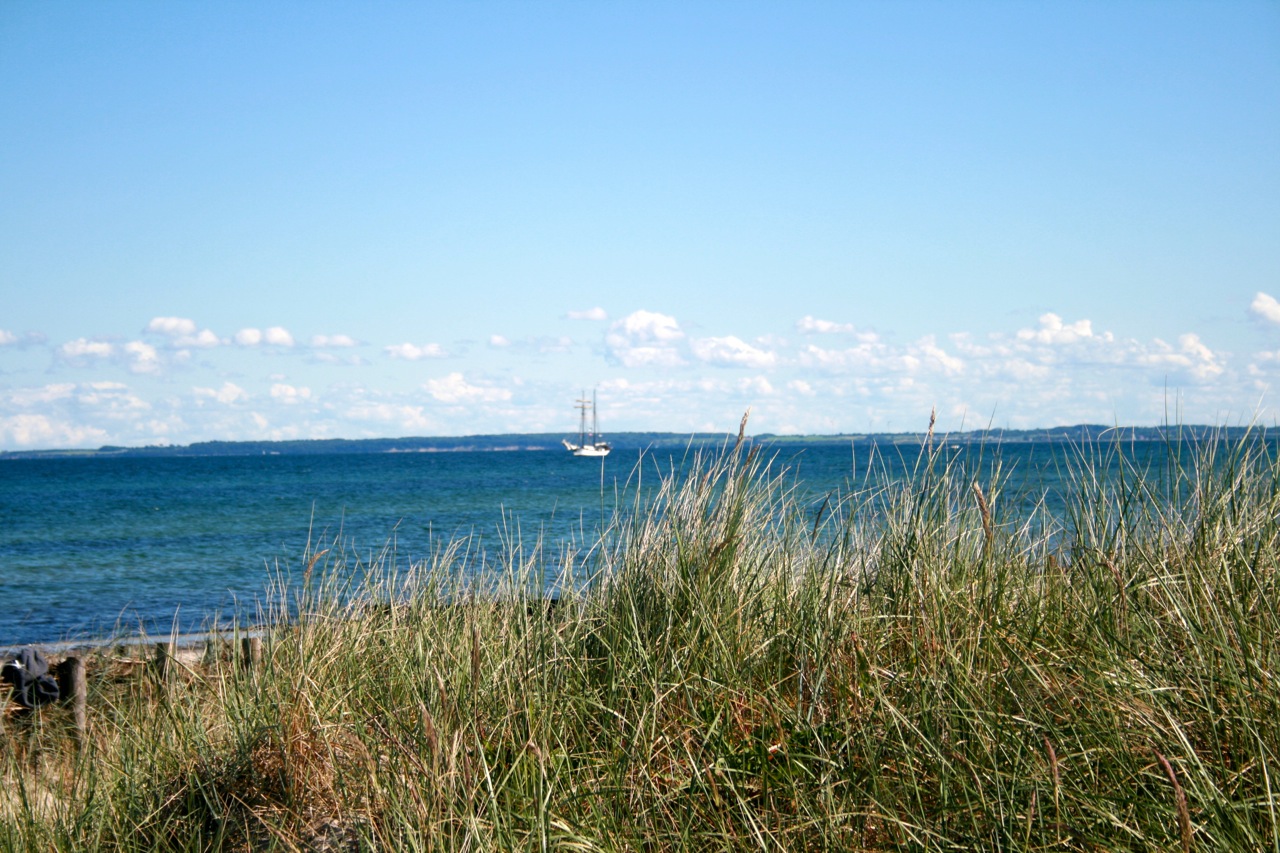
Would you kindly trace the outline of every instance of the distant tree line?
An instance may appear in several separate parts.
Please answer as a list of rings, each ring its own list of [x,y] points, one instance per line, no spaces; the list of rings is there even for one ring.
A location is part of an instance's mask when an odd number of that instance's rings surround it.
[[[267,441],[211,441],[182,445],[152,445],[137,447],[106,445],[94,450],[60,450],[0,451],[0,459],[88,457],[167,457],[394,453],[398,452],[563,451],[560,433],[532,433],[434,437],[420,437]],[[897,433],[857,433],[826,435],[778,435],[766,433],[753,436],[748,440],[758,444],[783,445],[847,443],[857,445],[919,445],[928,440],[955,444],[1044,442],[1053,443],[1077,443],[1200,440],[1213,437],[1236,440],[1252,432],[1262,434],[1261,428],[1190,425],[1151,427],[1121,427],[1090,424],[1022,430],[995,428],[929,435],[923,432]],[[608,435],[616,451],[717,446],[734,440],[734,435],[718,433],[621,432]]]

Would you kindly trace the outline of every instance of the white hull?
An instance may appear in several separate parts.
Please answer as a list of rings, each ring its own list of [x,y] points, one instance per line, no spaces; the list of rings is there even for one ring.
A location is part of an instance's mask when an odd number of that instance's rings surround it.
[[[610,445],[604,444],[578,446],[565,442],[567,448],[571,451],[572,455],[579,457],[602,457],[606,456],[610,453],[611,449]]]

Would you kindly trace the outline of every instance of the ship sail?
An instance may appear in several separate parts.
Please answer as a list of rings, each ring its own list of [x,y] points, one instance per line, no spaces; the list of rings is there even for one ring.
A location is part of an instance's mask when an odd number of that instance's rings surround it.
[[[611,445],[600,437],[598,426],[595,390],[589,400],[584,395],[575,404],[580,413],[580,429],[577,443],[562,438],[562,443],[574,456],[587,457],[605,457],[612,450]],[[590,430],[588,430],[588,411],[590,415]]]

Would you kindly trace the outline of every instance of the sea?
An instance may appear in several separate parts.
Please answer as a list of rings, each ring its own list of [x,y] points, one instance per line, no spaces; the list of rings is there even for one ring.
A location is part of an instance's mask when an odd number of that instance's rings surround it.
[[[452,540],[465,540],[472,563],[500,565],[504,550],[541,543],[544,553],[590,544],[619,507],[628,512],[663,475],[683,476],[694,453],[687,449],[617,450],[603,459],[576,458],[562,450],[535,450],[182,457],[114,456],[0,459],[0,650],[27,644],[66,644],[124,637],[184,635],[254,623],[269,592],[302,576],[309,556],[326,549],[348,554],[348,565],[403,569],[430,556]],[[920,444],[872,448],[852,441],[761,443],[760,457],[808,510],[817,514],[830,499],[904,478],[918,463]],[[984,482],[998,469],[1004,492],[1031,507],[1045,494],[1052,501],[1061,493],[1067,464],[1082,451],[1059,443],[1030,441],[997,445],[944,445],[941,451],[964,462],[965,476]],[[1128,448],[1139,466],[1159,466],[1170,451],[1162,442],[1143,442]]]

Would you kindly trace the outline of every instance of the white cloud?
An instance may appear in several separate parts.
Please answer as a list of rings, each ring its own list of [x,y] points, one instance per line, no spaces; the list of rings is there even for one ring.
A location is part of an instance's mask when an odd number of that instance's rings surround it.
[[[333,335],[314,335],[311,339],[311,346],[317,348],[347,348],[359,346],[359,342],[347,335],[343,334],[337,334]]]
[[[1025,329],[1017,331],[1017,339],[1042,344],[1070,344],[1093,336],[1090,320],[1081,320],[1065,326],[1061,318],[1053,313],[1046,313],[1039,318],[1039,329]]]
[[[992,344],[988,345],[975,343],[971,334],[967,332],[953,333],[949,336],[954,346],[962,355],[979,359],[997,355],[1006,355],[1013,352],[1013,347],[1003,342],[998,335],[991,335]]]
[[[609,354],[624,366],[630,368],[653,367],[676,367],[685,364],[684,360],[675,348],[655,346],[620,346],[617,341],[610,340]]]
[[[962,359],[939,346],[935,337],[931,335],[923,337],[909,346],[890,345],[882,341],[873,332],[854,335],[855,345],[839,349],[829,349],[810,344],[797,353],[797,361],[801,366],[821,370],[829,374],[868,377],[914,376],[918,374],[952,376],[962,373],[967,367]]]
[[[290,347],[294,346],[294,340],[291,334],[283,327],[275,326],[265,330],[264,337],[266,343],[273,346]]]
[[[1198,335],[1191,333],[1186,333],[1178,337],[1180,349],[1192,359],[1202,363],[1216,362],[1218,359],[1214,352],[1199,339]]]
[[[207,329],[197,331],[197,327],[194,321],[188,318],[170,317],[155,317],[148,323],[145,332],[160,334],[169,337],[174,347],[209,348],[219,346],[222,342],[215,333]]]
[[[159,374],[165,362],[155,346],[144,341],[132,341],[122,344],[116,344],[105,341],[80,338],[63,344],[57,351],[57,355],[64,360],[73,364],[83,366],[92,361],[111,361],[126,368],[133,373],[144,374]],[[175,357],[181,360],[183,353],[179,352]]]
[[[888,355],[887,348],[881,343],[874,341],[860,341],[857,345],[840,350],[823,348],[813,345],[806,346],[798,355],[800,365],[838,373],[852,370],[879,369],[883,367]]]
[[[11,332],[6,330],[0,329],[0,346],[10,345],[17,343],[18,337]]]
[[[1250,312],[1259,318],[1272,323],[1280,324],[1280,302],[1268,294],[1259,291],[1255,296],[1250,306]]]
[[[811,397],[815,395],[816,393],[812,386],[805,380],[790,380],[786,385],[787,389],[803,396]]]
[[[71,397],[76,387],[75,383],[60,383],[47,385],[39,388],[26,388],[16,389],[8,394],[8,399],[11,404],[24,407],[43,405]]]
[[[162,334],[173,337],[193,336],[196,332],[197,328],[194,321],[186,318],[170,317],[155,317],[149,323],[144,331]]]
[[[421,346],[410,343],[405,343],[383,347],[390,357],[413,361],[430,358],[444,358],[447,354],[443,348],[437,343],[432,343]]]
[[[1280,364],[1280,350],[1276,351],[1266,351],[1256,352],[1253,357],[1254,361],[1249,365],[1247,369],[1250,374],[1256,376],[1261,376],[1266,370],[1271,369],[1276,365]]]
[[[318,350],[309,353],[309,360],[315,363],[346,367],[366,365],[371,362],[357,354],[341,357],[331,352],[323,350]]]
[[[568,311],[567,318],[575,320],[584,320],[601,321],[609,319],[607,313],[603,308],[597,306],[589,309],[576,311]]]
[[[112,413],[131,412],[151,410],[151,404],[129,391],[128,386],[114,382],[96,382],[81,386],[81,390],[76,399],[82,406],[97,407]]]
[[[505,350],[522,354],[533,352],[540,354],[570,353],[575,345],[573,339],[567,336],[554,337],[550,336],[530,336],[514,340],[503,335],[493,334],[488,338],[488,347],[495,350]]]
[[[358,401],[345,411],[345,417],[355,421],[369,421],[388,425],[399,431],[415,431],[426,432],[439,426],[424,414],[424,407],[420,406],[368,401]]]
[[[183,347],[201,348],[202,349],[212,348],[222,344],[222,340],[214,333],[208,329],[204,329],[193,336],[181,338],[175,341],[175,345]]]
[[[59,354],[70,360],[82,360],[90,358],[109,358],[115,354],[115,348],[111,343],[80,338],[63,344],[58,350]]]
[[[770,396],[776,393],[775,389],[768,379],[762,376],[741,379],[737,386],[740,392],[764,396]]]
[[[683,364],[684,360],[675,345],[685,337],[676,320],[671,316],[643,310],[639,310],[612,324],[605,341],[608,354],[626,367],[673,367]]]
[[[129,369],[135,373],[157,373],[160,369],[160,363],[156,349],[152,346],[140,341],[133,341],[124,345],[123,350],[129,362]]]
[[[1012,357],[1000,361],[994,362],[990,367],[988,372],[1018,382],[1027,382],[1031,381],[1042,382],[1049,378],[1054,371],[1048,364],[1038,364],[1021,357]]]
[[[292,347],[295,343],[294,338],[288,330],[279,326],[275,326],[262,330],[255,328],[243,328],[233,336],[233,340],[240,346],[257,346],[263,344],[282,347]]]
[[[1194,333],[1180,335],[1174,345],[1158,338],[1148,342],[1118,338],[1110,332],[1095,332],[1088,320],[1065,325],[1056,314],[1042,315],[1038,329],[1022,329],[1013,336],[990,334],[988,345],[975,345],[968,334],[951,335],[957,349],[969,359],[965,369],[972,365],[972,375],[1021,384],[1018,393],[1023,396],[1038,390],[1041,403],[1065,406],[1090,394],[1097,394],[1102,401],[1112,401],[1135,391],[1118,371],[1126,367],[1145,370],[1152,381],[1162,382],[1167,378],[1177,383],[1204,384],[1227,375],[1227,354],[1215,352]],[[1259,373],[1256,360],[1245,372]]]
[[[837,323],[825,320],[817,319],[808,314],[795,324],[798,331],[808,334],[810,333],[829,334],[835,333],[850,334],[855,330],[853,324],[847,323]]]
[[[220,389],[197,387],[191,389],[198,400],[211,399],[226,405],[230,405],[247,399],[248,395],[243,389],[228,380]]]
[[[1196,334],[1188,333],[1179,336],[1176,348],[1159,339],[1155,340],[1151,348],[1137,357],[1138,364],[1162,368],[1172,368],[1179,371],[1192,380],[1199,382],[1205,382],[1221,375],[1224,371],[1224,367],[1219,356],[1203,343]]]
[[[0,417],[0,444],[21,447],[70,447],[93,446],[103,444],[107,433],[100,428],[63,422],[42,414],[20,414],[7,417]]]
[[[964,362],[958,358],[941,349],[933,336],[926,336],[916,343],[912,350],[914,355],[918,357],[927,365],[948,375],[955,375],[964,370]]]
[[[740,366],[760,369],[774,366],[778,360],[775,353],[762,350],[747,344],[735,336],[703,338],[692,342],[692,351],[699,360],[707,363],[725,366]]]
[[[496,402],[509,400],[512,395],[509,390],[467,383],[461,373],[454,372],[440,379],[429,380],[425,383],[425,387],[432,397],[441,402],[451,404],[466,402]]]
[[[174,429],[174,423],[153,418],[142,423],[141,427],[145,430],[147,434],[160,439],[159,443],[164,444],[169,443],[162,439]]]
[[[273,398],[286,404],[295,404],[310,399],[311,395],[311,390],[306,387],[297,387],[283,383],[276,383],[271,386],[270,393]]]
[[[612,326],[615,331],[619,331],[632,341],[645,341],[670,342],[683,338],[684,334],[675,318],[661,313],[638,310]]]

